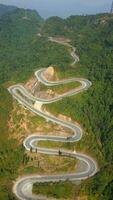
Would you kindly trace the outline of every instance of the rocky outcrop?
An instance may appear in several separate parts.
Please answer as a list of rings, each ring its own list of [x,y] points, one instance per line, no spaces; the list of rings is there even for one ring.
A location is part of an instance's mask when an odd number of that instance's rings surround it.
[[[52,80],[55,72],[53,67],[51,66],[49,67],[45,70],[44,75],[47,80]]]

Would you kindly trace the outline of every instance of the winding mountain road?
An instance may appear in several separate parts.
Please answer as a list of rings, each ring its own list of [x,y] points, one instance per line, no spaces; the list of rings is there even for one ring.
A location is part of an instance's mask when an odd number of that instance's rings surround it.
[[[77,172],[68,174],[44,176],[35,175],[27,176],[18,179],[15,183],[13,189],[13,191],[18,198],[22,200],[43,200],[48,198],[44,197],[46,198],[32,194],[32,188],[34,183],[56,182],[70,180],[70,181],[83,180],[95,175],[98,170],[97,164],[94,159],[87,155],[77,152],[73,152],[61,150],[59,155],[59,148],[58,150],[54,149],[50,149],[38,147],[38,142],[42,140],[48,141],[67,142],[75,142],[79,141],[82,137],[83,131],[81,127],[71,122],[62,120],[58,118],[43,111],[42,106],[44,104],[49,104],[56,101],[61,100],[63,97],[70,96],[77,94],[86,90],[92,85],[90,81],[86,79],[78,78],[73,78],[65,80],[56,81],[54,82],[46,80],[45,76],[44,75],[44,71],[47,69],[41,69],[37,71],[36,70],[35,75],[39,81],[45,85],[49,86],[53,86],[61,84],[66,84],[72,82],[79,82],[81,85],[77,88],[58,96],[51,99],[41,99],[34,96],[30,93],[20,84],[9,87],[8,89],[12,96],[21,104],[30,110],[38,115],[42,116],[44,118],[62,126],[68,128],[73,131],[73,135],[69,137],[51,136],[39,136],[36,134],[31,135],[26,138],[23,143],[24,146],[27,151],[30,151],[31,147],[33,152],[38,152],[51,155],[61,156],[73,158],[78,159],[84,163],[86,167],[85,167],[83,171],[78,173]],[[74,61],[72,64],[73,66],[79,59],[77,55],[76,57],[75,51],[75,47],[69,44],[60,42],[61,44],[65,45],[71,48],[72,48],[71,56],[73,57]],[[40,109],[33,107],[36,102],[40,105]],[[56,42],[60,43],[56,39],[52,38],[48,38],[52,42]]]

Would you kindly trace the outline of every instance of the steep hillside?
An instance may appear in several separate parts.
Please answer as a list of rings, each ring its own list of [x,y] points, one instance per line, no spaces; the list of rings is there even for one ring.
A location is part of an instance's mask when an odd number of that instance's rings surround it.
[[[0,5],[0,17],[1,17],[7,13],[10,13],[17,9],[17,7],[13,6],[8,6],[1,4]]]
[[[87,32],[90,27],[94,28],[98,26],[99,25],[104,24],[108,21],[113,18],[113,16],[109,14],[96,14],[98,15],[94,15],[78,16],[71,16],[66,19],[63,19],[59,17],[52,17],[46,20],[43,26],[42,30],[42,34],[46,35],[57,36],[62,36],[60,35],[67,36],[76,36],[74,35],[78,33],[79,30],[82,34],[82,30],[85,30],[86,28]]]
[[[113,96],[113,92],[112,88],[113,82],[113,21],[113,15],[105,14],[100,15],[90,16],[73,16],[59,23],[52,19],[48,19],[43,28],[43,33],[47,35],[50,34],[53,36],[59,36],[67,37],[71,39],[73,45],[77,47],[77,53],[80,57],[80,62],[74,67],[65,68],[61,76],[62,77],[72,76],[85,77],[92,81],[93,85],[91,89],[85,94],[78,95],[78,97],[65,98],[62,102],[58,103],[48,106],[49,110],[53,111],[54,114],[58,114],[62,110],[63,114],[67,116],[71,115],[73,119],[79,122],[84,126],[84,129],[87,134],[84,136],[83,143],[75,146],[76,150],[84,150],[85,152],[93,154],[98,161],[100,169],[100,172],[93,178],[84,182],[79,186],[75,188],[76,194],[72,193],[72,200],[77,195],[83,196],[87,196],[88,200],[91,199],[99,200],[104,198],[104,195],[108,195],[107,199],[110,200],[111,198],[111,191],[108,192],[108,187],[112,188],[113,172],[112,174],[113,166],[112,168],[113,158],[113,136],[112,132],[113,126],[113,101],[112,103]],[[60,25],[59,30],[61,29],[61,32],[56,33],[56,27]],[[46,187],[47,191],[43,193],[48,193],[48,189]],[[66,190],[66,185],[64,186]],[[54,192],[54,185],[53,190]]]
[[[17,103],[16,106],[7,89],[9,85],[20,82],[21,83],[27,81],[32,75],[35,70],[42,67],[46,67],[53,63],[59,67],[59,68],[68,66],[71,61],[71,58],[68,52],[66,47],[62,47],[56,44],[50,43],[46,37],[40,37],[39,33],[41,28],[43,24],[43,20],[36,11],[27,10],[21,9],[16,9],[16,10],[3,16],[0,20],[0,175],[0,199],[5,200],[11,200],[16,198],[11,194],[12,188],[12,183],[19,174],[20,176],[19,169],[23,175],[25,172],[29,173],[29,167],[25,169],[25,163],[30,161],[29,156],[26,155],[25,150],[22,146],[22,139],[18,141],[18,138],[12,138],[12,134],[15,134],[17,137],[17,131],[22,138],[22,132],[25,138],[26,131],[19,126],[19,119],[21,121],[25,120],[24,109],[23,109],[21,114]],[[13,113],[17,112],[16,113],[13,126],[10,123],[11,118],[12,120]],[[40,172],[40,169],[35,168],[35,172]],[[36,125],[40,120],[38,117]],[[32,161],[30,164],[32,170]],[[28,119],[29,117],[29,113],[27,113]]]
[[[48,41],[47,37],[42,38],[38,35],[43,25],[43,20],[38,14],[36,11],[27,10],[21,9],[17,9],[17,10],[11,13],[6,15],[0,19],[0,83],[2,83],[9,80],[18,80],[18,74],[21,73],[22,75],[20,80],[24,80],[24,77],[27,76],[31,75],[32,72],[33,74],[33,69],[36,69],[40,67],[44,67],[49,65],[52,63],[56,64],[54,65],[59,65],[63,67],[65,62],[65,66],[68,66],[69,60],[68,62],[67,56],[70,60],[71,59],[65,47],[60,47],[49,42]],[[55,54],[53,50],[55,46],[56,47]]]
[[[46,195],[53,196],[60,198],[76,199],[78,197],[83,197],[89,200],[112,200],[113,174],[113,136],[112,132],[113,128],[113,104],[112,100],[113,96],[113,92],[112,88],[113,82],[113,15],[105,14],[90,16],[72,16],[65,20],[58,17],[49,18],[45,23],[36,11],[17,9],[5,14],[0,19],[0,172],[3,176],[0,176],[0,199],[5,200],[14,200],[15,198],[11,193],[12,183],[20,174],[32,172],[32,167],[26,169],[24,164],[28,162],[29,158],[26,154],[21,141],[11,138],[12,131],[17,135],[17,129],[22,131],[17,122],[25,117],[20,111],[20,107],[16,104],[17,108],[14,107],[15,103],[12,99],[7,90],[7,87],[13,83],[24,82],[30,77],[31,77],[35,69],[48,66],[54,63],[55,67],[55,71],[57,71],[60,78],[70,77],[82,77],[87,78],[92,81],[93,85],[86,93],[74,97],[66,98],[60,102],[47,107],[47,109],[57,115],[60,113],[70,117],[82,124],[85,132],[83,139],[77,144],[65,146],[63,143],[61,148],[75,149],[90,154],[98,161],[100,170],[96,176],[77,185],[67,182],[65,183],[55,184],[35,186],[35,192],[41,193]],[[61,36],[69,38],[72,44],[77,47],[77,53],[80,58],[80,62],[74,66],[70,66],[72,59],[67,48],[57,44],[48,42],[47,36]],[[15,116],[14,120],[15,124],[15,129],[9,127],[9,122],[13,112],[15,112]],[[38,118],[34,119],[35,123],[43,122]],[[40,168],[36,168],[35,173],[40,173]],[[29,114],[26,110],[26,114],[29,118]],[[40,37],[40,31],[43,37]],[[16,116],[17,112],[21,114]],[[43,125],[45,127],[45,121]],[[23,133],[25,135],[25,129]]]
[[[63,36],[66,30],[65,27],[66,23],[65,25],[65,20],[61,19],[63,18],[57,17],[52,17],[48,19],[47,19],[44,24],[41,31],[42,33],[43,34],[48,36],[52,35],[50,36],[55,36],[55,35],[59,36],[63,34]]]
[[[40,30],[43,20],[38,14],[36,11],[27,10],[21,9],[16,9],[16,10],[3,16],[0,20],[0,82],[5,82],[3,81],[10,79],[12,75],[13,77],[12,71],[12,69],[14,73],[16,72],[18,67],[18,71],[25,67],[26,63],[29,62],[29,66],[33,60],[33,55],[30,55],[30,48],[32,43],[34,39],[37,35]]]

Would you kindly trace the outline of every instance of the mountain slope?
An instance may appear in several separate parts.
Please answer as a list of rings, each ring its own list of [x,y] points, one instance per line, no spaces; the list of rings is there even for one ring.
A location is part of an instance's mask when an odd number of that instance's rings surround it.
[[[87,152],[94,156],[96,160],[98,160],[100,171],[96,176],[84,182],[79,186],[75,187],[76,194],[72,193],[71,199],[76,198],[78,194],[78,196],[87,196],[87,200],[97,200],[104,199],[104,195],[109,194],[107,200],[111,200],[111,188],[108,193],[108,187],[112,188],[113,174],[113,132],[112,134],[113,126],[113,92],[112,88],[113,82],[113,21],[113,15],[105,14],[99,14],[101,15],[87,16],[73,16],[65,20],[59,24],[53,18],[47,21],[47,25],[45,21],[43,28],[42,33],[48,35],[66,37],[70,38],[72,43],[77,49],[77,53],[80,58],[80,62],[73,68],[69,66],[68,68],[64,68],[61,77],[73,76],[80,77],[87,77],[93,84],[90,90],[83,94],[76,96],[78,97],[65,98],[62,102],[58,103],[48,106],[48,109],[52,111],[56,116],[62,109],[62,113],[67,116],[71,116],[73,120],[77,121],[83,125],[85,132],[83,142],[76,144],[74,148],[79,151]],[[57,26],[60,26],[59,31],[61,27],[61,32],[55,32]],[[48,188],[44,193],[48,194],[48,190],[51,187],[48,184]],[[54,185],[50,192],[54,195],[51,191],[54,191]],[[40,191],[43,190],[43,185],[40,189]],[[66,191],[66,185],[64,186]]]
[[[26,60],[26,63],[28,58],[30,62],[31,57],[30,59],[26,56],[28,55],[30,50],[30,46],[33,40],[36,36],[40,30],[43,20],[38,14],[36,11],[27,10],[21,9],[16,9],[16,10],[10,13],[5,14],[0,20],[0,82],[3,82],[11,77],[12,70],[15,70],[12,72],[16,72],[17,67],[19,71],[23,66],[23,60],[27,59]]]
[[[19,173],[19,169],[23,171],[20,173],[29,172],[29,168],[27,165],[25,168],[25,163],[30,161],[32,159],[26,154],[25,150],[22,145],[22,140],[18,140],[17,134],[17,130],[19,127],[19,137],[24,136],[26,132],[24,128],[20,128],[18,124],[18,120],[25,120],[24,113],[20,114],[18,104],[16,109],[15,103],[12,99],[7,89],[9,85],[20,83],[27,81],[29,77],[31,77],[35,70],[42,67],[48,67],[51,63],[56,65],[59,69],[64,67],[68,67],[69,63],[72,61],[70,55],[67,50],[67,48],[56,44],[50,43],[46,37],[40,37],[39,33],[41,28],[43,24],[43,20],[36,12],[31,10],[18,9],[13,12],[9,14],[9,12],[0,19],[0,172],[3,176],[0,176],[0,199],[5,200],[11,200],[16,198],[11,194],[12,188],[12,180],[15,180]],[[14,121],[14,126],[12,127],[9,120],[12,120],[14,109],[20,116],[15,115]],[[12,134],[16,134],[17,139],[13,138]],[[29,114],[27,113],[27,114],[29,118]]]
[[[19,173],[18,169],[21,167],[25,168],[23,161],[25,162],[29,159],[26,155],[23,148],[18,142],[19,141],[10,139],[9,134],[13,130],[8,127],[8,123],[13,109],[12,99],[7,90],[10,83],[6,81],[22,82],[32,75],[34,70],[40,67],[46,67],[54,63],[57,72],[59,73],[61,78],[70,77],[82,77],[87,78],[92,81],[93,85],[86,93],[73,97],[67,98],[60,102],[47,107],[53,113],[57,114],[61,113],[72,118],[82,124],[85,132],[83,140],[76,144],[67,146],[72,150],[75,149],[92,155],[99,162],[100,172],[94,177],[85,181],[80,185],[76,186],[73,184],[71,185],[72,191],[66,190],[70,183],[63,183],[63,192],[59,193],[59,196],[63,198],[65,191],[69,192],[70,199],[74,199],[81,196],[86,196],[88,200],[99,200],[103,199],[110,200],[113,180],[113,136],[112,132],[113,128],[113,101],[112,103],[113,92],[112,88],[113,82],[113,16],[106,14],[91,16],[72,16],[65,20],[57,17],[51,18],[44,22],[42,18],[34,11],[21,9],[17,9],[12,12],[6,14],[0,18],[0,100],[0,160],[0,172],[3,176],[0,176],[0,199],[7,200],[15,199],[11,195],[12,181],[16,178]],[[72,44],[77,47],[77,53],[80,57],[80,62],[75,66],[71,68],[70,64],[72,61],[66,47],[48,42],[47,36],[64,36],[70,39]],[[54,196],[53,192],[52,183],[49,187],[46,183],[46,190],[40,183],[40,190],[48,193]],[[37,33],[41,32],[44,37],[39,37]],[[19,124],[15,124],[17,129]],[[61,145],[63,149],[65,146]],[[14,122],[16,123],[17,117]]]
[[[6,14],[6,13],[10,13],[17,9],[17,7],[13,6],[8,6],[1,4],[0,5],[0,17]]]

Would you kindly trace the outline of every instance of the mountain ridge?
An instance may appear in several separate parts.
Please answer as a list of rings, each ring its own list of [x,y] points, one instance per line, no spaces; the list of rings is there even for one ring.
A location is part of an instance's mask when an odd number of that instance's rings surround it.
[[[15,6],[9,6],[2,4],[0,4],[0,17],[1,17],[7,13],[10,13],[17,9],[17,7]]]

